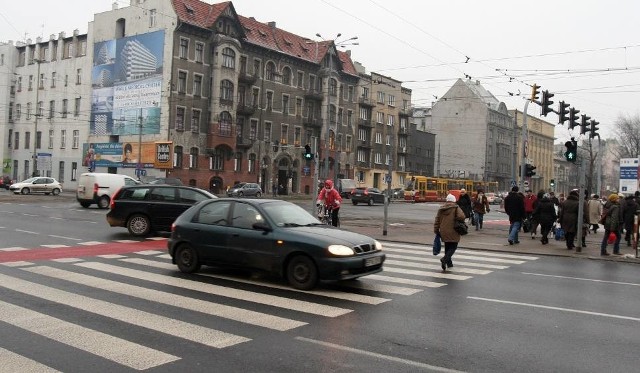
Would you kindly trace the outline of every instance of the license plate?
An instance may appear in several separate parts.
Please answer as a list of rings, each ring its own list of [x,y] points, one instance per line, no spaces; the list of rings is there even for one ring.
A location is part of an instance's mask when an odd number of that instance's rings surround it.
[[[377,265],[381,263],[382,259],[382,257],[377,256],[379,257],[374,257],[365,259],[364,262],[365,267],[367,267]]]

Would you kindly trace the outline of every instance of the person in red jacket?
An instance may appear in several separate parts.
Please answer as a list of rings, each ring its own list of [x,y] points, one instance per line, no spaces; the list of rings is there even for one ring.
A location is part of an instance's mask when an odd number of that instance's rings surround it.
[[[525,194],[524,202],[525,212],[526,219],[528,219],[530,223],[531,231],[531,239],[535,239],[536,236],[537,224],[534,224],[532,215],[535,208],[537,204],[537,196],[533,194],[530,189],[526,189]]]
[[[323,188],[320,192],[316,204],[319,205],[324,201],[324,205],[332,209],[332,225],[337,227],[339,222],[338,218],[339,210],[342,200],[340,194],[333,186],[333,180],[326,180]]]

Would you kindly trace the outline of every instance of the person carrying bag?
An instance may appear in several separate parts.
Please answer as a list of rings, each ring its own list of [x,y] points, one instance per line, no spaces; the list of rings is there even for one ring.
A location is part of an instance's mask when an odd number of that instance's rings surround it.
[[[463,224],[466,217],[463,211],[456,203],[456,199],[454,195],[451,194],[447,195],[445,203],[439,208],[435,218],[434,227],[434,233],[440,235],[444,243],[445,255],[440,259],[443,272],[448,268],[453,267],[452,258],[457,248],[461,235],[455,228],[455,226],[459,221]]]

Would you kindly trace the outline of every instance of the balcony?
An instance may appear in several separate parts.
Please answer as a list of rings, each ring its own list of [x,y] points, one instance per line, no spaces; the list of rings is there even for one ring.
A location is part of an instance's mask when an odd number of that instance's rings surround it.
[[[322,101],[323,97],[322,92],[314,88],[309,88],[311,89],[306,90],[304,94],[304,98],[306,99],[310,99],[320,101]]]
[[[207,148],[214,148],[220,145],[227,145],[230,149],[235,149],[236,145],[236,139],[234,126],[229,124],[213,123],[211,126],[211,133],[207,137]]]
[[[369,140],[357,140],[356,146],[363,148],[372,148],[372,142]]]
[[[303,119],[303,124],[308,127],[322,128],[322,122],[323,124],[322,118],[314,118],[306,117],[304,118]]]
[[[374,107],[376,106],[375,102],[371,99],[367,97],[362,97],[362,96],[358,98],[358,103],[363,106]]]
[[[246,137],[242,136],[238,136],[237,138],[236,136],[236,148],[242,148],[247,149],[245,148],[250,148],[253,146],[255,139],[253,139]]]
[[[359,168],[370,168],[370,165],[368,161],[357,161],[356,163],[356,167]]]
[[[402,127],[399,127],[398,132],[399,135],[406,135],[408,134],[408,130],[406,126],[404,127],[400,126]]]
[[[407,154],[408,152],[408,148],[405,146],[399,146],[397,150],[397,153],[400,154]]]
[[[236,111],[238,115],[244,115],[248,116],[249,115],[253,115],[257,109],[257,105],[239,104],[237,105]]]
[[[257,78],[258,77],[254,74],[249,73],[245,71],[241,71],[238,76],[238,79],[239,83],[243,83],[246,84],[251,85],[256,82]]]
[[[410,117],[413,113],[412,114],[412,109],[408,108],[401,108],[398,113],[400,117]]]
[[[369,127],[369,128],[373,127],[373,124],[371,120],[369,119],[365,119],[359,118],[358,121],[358,125],[360,126]]]

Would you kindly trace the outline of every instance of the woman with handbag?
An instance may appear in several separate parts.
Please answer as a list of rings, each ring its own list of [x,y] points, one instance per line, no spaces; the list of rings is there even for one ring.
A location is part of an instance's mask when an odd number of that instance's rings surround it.
[[[444,257],[440,259],[443,272],[448,267],[453,267],[452,257],[457,248],[461,235],[455,228],[456,223],[460,222],[464,224],[465,214],[462,210],[456,203],[456,199],[454,195],[448,194],[445,202],[439,209],[435,218],[434,229],[435,234],[439,233],[444,244],[445,252]]]

